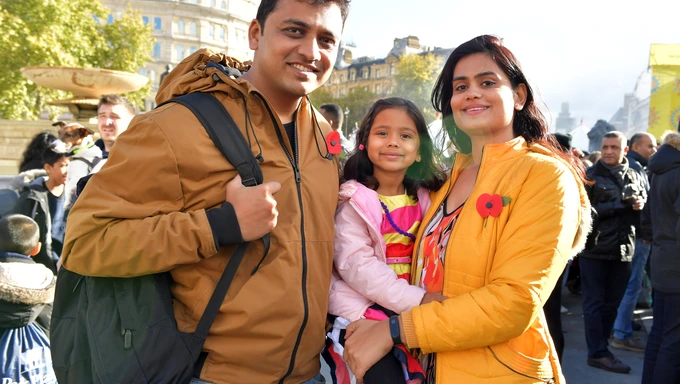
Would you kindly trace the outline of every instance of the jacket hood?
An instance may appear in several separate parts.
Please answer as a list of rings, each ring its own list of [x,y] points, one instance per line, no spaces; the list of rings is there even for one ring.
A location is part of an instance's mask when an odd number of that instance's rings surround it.
[[[178,96],[194,92],[210,92],[219,91],[229,93],[237,91],[245,94],[254,89],[247,81],[239,80],[241,74],[250,68],[250,62],[243,62],[219,52],[215,52],[206,48],[197,51],[183,60],[163,79],[155,99],[158,104]],[[218,80],[213,76],[219,76]]]
[[[676,168],[680,167],[680,133],[676,132],[670,132],[664,136],[663,144],[655,154],[650,159],[648,166],[649,171],[656,174],[661,174]]]
[[[539,153],[550,157],[558,161],[566,166],[572,174],[578,185],[581,205],[580,214],[580,222],[572,247],[571,257],[573,258],[585,248],[587,238],[592,230],[591,204],[584,185],[580,177],[574,168],[566,161],[540,144],[534,143],[528,146],[529,152]],[[523,141],[525,140],[521,137],[517,138]]]
[[[20,259],[25,259],[27,256],[9,254],[9,253],[2,252],[0,256],[8,256],[7,260],[18,259],[18,261],[0,262],[0,300],[8,302],[20,304],[35,305],[52,303],[54,298],[56,278],[52,271],[43,265],[33,262],[26,262]]]
[[[10,182],[10,188],[20,194],[29,184],[33,184],[39,179],[47,176],[47,172],[42,169],[34,169],[27,171],[23,172],[14,177]]]

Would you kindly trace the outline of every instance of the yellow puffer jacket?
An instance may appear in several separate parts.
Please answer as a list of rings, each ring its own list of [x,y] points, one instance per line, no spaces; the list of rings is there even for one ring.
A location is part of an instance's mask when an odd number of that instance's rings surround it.
[[[476,184],[458,219],[448,244],[444,266],[444,283],[443,294],[450,298],[442,303],[435,302],[420,306],[402,314],[407,345],[411,348],[420,347],[424,353],[437,353],[436,379],[438,383],[539,383],[546,382],[565,383],[542,309],[570,257],[583,248],[590,226],[589,202],[584,187],[568,164],[540,145],[534,144],[528,146],[523,138],[519,137],[506,143],[485,146]],[[446,197],[462,169],[471,162],[470,156],[458,154],[450,180],[439,191],[432,194],[432,204],[422,223],[418,239]],[[475,207],[478,199],[484,193],[512,198],[497,217],[489,216],[487,224]]]

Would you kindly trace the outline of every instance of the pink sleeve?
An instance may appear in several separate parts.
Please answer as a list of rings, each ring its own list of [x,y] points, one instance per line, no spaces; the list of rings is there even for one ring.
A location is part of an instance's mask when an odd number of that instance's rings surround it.
[[[353,289],[368,299],[386,308],[398,313],[409,310],[414,306],[419,305],[425,293],[423,289],[410,285],[407,281],[398,278],[396,274],[376,253],[375,249],[381,245],[374,245],[380,240],[375,238],[378,234],[371,235],[371,230],[356,210],[347,202],[341,205],[336,213],[335,224],[334,260],[336,269],[343,280]]]

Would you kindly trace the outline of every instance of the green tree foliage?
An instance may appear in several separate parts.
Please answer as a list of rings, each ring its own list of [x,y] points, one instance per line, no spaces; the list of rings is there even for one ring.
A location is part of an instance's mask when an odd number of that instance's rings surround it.
[[[322,105],[328,103],[332,103],[340,105],[343,110],[349,109],[349,114],[347,115],[343,124],[343,131],[345,135],[350,135],[356,124],[360,124],[368,109],[373,102],[379,98],[379,96],[370,91],[360,87],[355,87],[345,96],[338,98],[333,98],[332,94],[325,89],[321,88],[313,92],[310,96],[312,103],[317,109]]]
[[[319,88],[309,95],[311,101],[313,105],[317,110],[323,105],[329,103],[337,103],[337,99],[335,99],[331,93],[324,88]]]
[[[346,124],[348,128],[349,133],[351,133],[355,125],[359,125],[363,119],[372,103],[380,97],[369,90],[360,87],[356,87],[349,92],[343,99],[342,107],[344,108],[348,108],[350,112],[348,116]]]
[[[396,67],[397,72],[394,77],[397,83],[393,96],[399,96],[411,100],[420,108],[428,122],[435,120],[435,112],[431,104],[430,97],[433,86],[439,72],[441,65],[441,59],[433,54],[429,53],[425,55],[414,54],[403,56],[397,64]]]
[[[99,0],[0,0],[0,86],[0,117],[7,119],[36,119],[47,106],[46,101],[71,98],[68,93],[38,86],[21,75],[20,68],[30,66],[61,66],[96,67],[134,72],[151,59],[150,53],[154,42],[149,25],[145,26],[139,13],[129,10],[113,23],[109,25],[103,22],[109,13]],[[131,95],[133,100],[141,100],[148,92],[148,87]],[[55,114],[57,109],[49,106],[51,114]]]

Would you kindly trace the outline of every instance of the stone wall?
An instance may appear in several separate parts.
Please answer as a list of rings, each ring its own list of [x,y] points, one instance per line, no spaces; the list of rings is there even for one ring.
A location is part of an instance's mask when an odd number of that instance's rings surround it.
[[[24,151],[28,144],[35,135],[44,130],[50,131],[56,135],[58,131],[57,127],[51,127],[52,121],[48,120],[26,121],[22,121],[6,120],[0,119],[0,175],[14,175],[18,173],[18,167]],[[96,124],[92,124],[81,122],[80,123],[92,129],[97,132]]]

